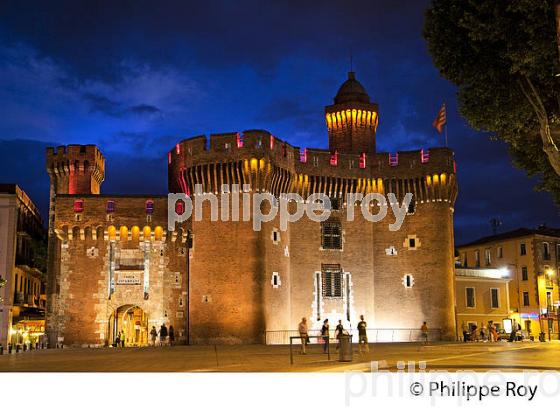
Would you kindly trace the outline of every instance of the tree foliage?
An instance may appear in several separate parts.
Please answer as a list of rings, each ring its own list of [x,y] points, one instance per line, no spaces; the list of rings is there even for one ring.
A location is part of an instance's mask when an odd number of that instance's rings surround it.
[[[554,196],[556,203],[560,205],[560,110],[560,77],[556,75],[560,72],[553,0],[433,0],[426,13],[424,33],[433,62],[443,76],[458,86],[459,111],[472,127],[478,130],[491,132],[495,137],[506,142],[515,165],[527,171],[528,175],[540,177],[539,189],[550,191]]]

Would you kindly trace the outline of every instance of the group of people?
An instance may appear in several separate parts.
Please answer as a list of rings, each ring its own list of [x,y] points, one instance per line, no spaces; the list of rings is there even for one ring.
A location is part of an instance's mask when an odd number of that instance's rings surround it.
[[[483,322],[481,327],[479,327],[475,324],[470,326],[470,327],[463,322],[462,326],[463,340],[464,342],[473,341],[473,342],[484,341],[494,342],[498,341],[498,332],[497,328],[492,321],[488,321],[486,326]]]
[[[363,315],[360,316],[360,321],[357,326],[359,339],[359,352],[362,353],[362,351],[369,352],[369,349],[367,335],[367,323],[366,323]],[[301,342],[301,354],[306,354],[306,348],[310,341],[309,333],[308,332],[307,320],[304,316],[298,326],[298,330]],[[319,340],[323,345],[323,353],[328,353],[330,334],[330,329],[329,320],[325,318],[321,330]],[[340,346],[340,339],[344,336],[349,336],[349,333],[345,330],[341,320],[339,320],[335,330],[335,338],[337,341],[336,350],[338,350]]]
[[[159,345],[162,346],[169,344],[170,346],[174,345],[175,337],[174,329],[172,325],[167,328],[165,324],[162,324],[159,331],[157,331],[155,326],[152,326],[150,333],[150,345],[155,347],[159,335]],[[126,336],[124,330],[121,330],[116,336],[114,346],[117,347],[125,347]]]
[[[159,345],[162,346],[169,344],[169,346],[173,346],[175,339],[174,329],[171,324],[168,329],[165,324],[162,324],[158,333],[154,325],[150,331],[151,345],[155,347],[156,343],[159,335]]]

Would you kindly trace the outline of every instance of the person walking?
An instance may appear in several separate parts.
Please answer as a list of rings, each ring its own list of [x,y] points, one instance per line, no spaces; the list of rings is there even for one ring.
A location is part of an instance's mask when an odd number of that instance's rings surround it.
[[[152,328],[150,332],[152,346],[155,347],[156,345],[156,341],[158,333],[155,327],[156,326],[152,326]]]
[[[337,341],[336,350],[339,350],[340,346],[340,340],[343,334],[344,330],[341,319],[339,320],[337,325],[335,329],[335,337]]]
[[[424,343],[428,343],[429,330],[427,324],[428,323],[424,321],[422,326],[421,327],[422,339],[423,337]]]
[[[169,340],[169,345],[172,346],[173,346],[175,338],[174,333],[174,329],[172,325],[170,325],[168,334]]]
[[[369,354],[369,348],[367,334],[367,324],[364,319],[364,315],[360,315],[360,321],[357,326],[358,327],[359,343],[359,353],[362,353],[363,346],[365,347],[365,351]]]
[[[160,346],[163,346],[166,342],[167,337],[168,335],[168,331],[166,326],[164,325],[166,324],[162,324],[160,328],[159,334],[160,340]]]
[[[124,330],[125,329],[121,330],[120,336],[120,340],[121,346],[123,349],[125,346],[125,334]]]
[[[304,316],[298,326],[299,336],[300,334],[301,346],[301,354],[306,354],[306,348],[308,341],[308,330],[307,321],[305,317]]]
[[[328,319],[325,319],[322,327],[321,332],[323,343],[323,353],[327,353],[328,346],[329,342],[329,326]]]

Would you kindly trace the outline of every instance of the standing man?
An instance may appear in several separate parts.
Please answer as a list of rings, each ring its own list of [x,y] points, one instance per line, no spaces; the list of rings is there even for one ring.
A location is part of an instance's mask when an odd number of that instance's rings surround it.
[[[160,346],[162,346],[165,344],[167,337],[168,333],[167,326],[166,328],[165,324],[162,324],[160,328],[159,334],[160,338]]]
[[[328,319],[325,319],[322,326],[321,333],[323,341],[323,353],[327,353],[328,346],[329,342],[329,326]]]
[[[364,315],[360,315],[360,322],[358,323],[359,345],[359,353],[362,353],[362,346],[363,344],[365,348],[365,352],[369,353],[369,348],[367,334],[367,324],[364,319]]]
[[[152,345],[154,348],[156,345],[157,333],[158,333],[155,327],[156,326],[152,326],[151,332],[150,333]]]
[[[308,339],[308,329],[306,319],[304,316],[298,326],[298,329],[301,341],[301,354],[306,354],[306,347]]]
[[[125,334],[124,330],[125,329],[121,330],[120,338],[121,346],[123,349],[125,346]]]
[[[422,337],[424,341],[424,343],[428,344],[428,338],[429,330],[427,324],[428,323],[424,321],[422,326],[421,327]]]
[[[344,330],[341,319],[340,321],[339,319],[338,324],[335,329],[335,336],[337,340],[337,343],[336,350],[338,350],[340,346],[340,340],[343,334]]]

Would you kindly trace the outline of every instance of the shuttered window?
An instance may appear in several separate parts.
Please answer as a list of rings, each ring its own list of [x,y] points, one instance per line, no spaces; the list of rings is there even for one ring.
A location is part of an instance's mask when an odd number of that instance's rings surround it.
[[[322,295],[325,297],[338,298],[342,298],[342,280],[343,275],[339,264],[322,264]]]
[[[342,234],[341,223],[338,221],[334,221],[330,220],[322,223],[321,227],[322,231],[322,249],[342,249]]]

